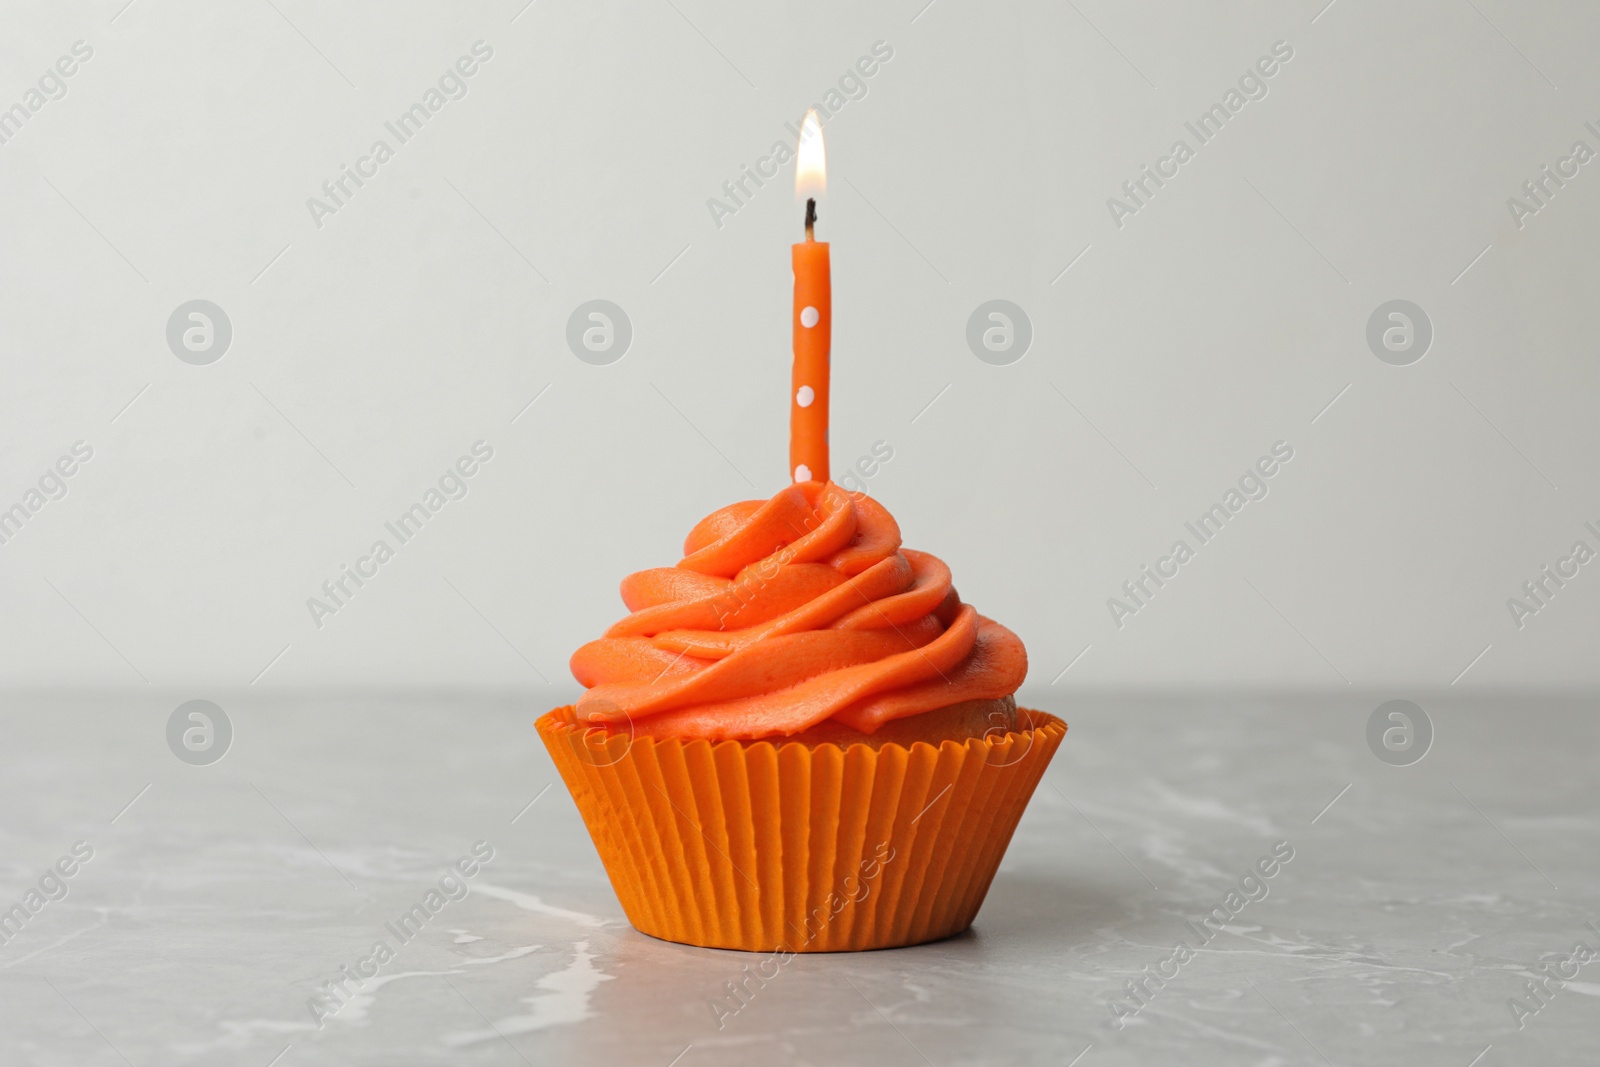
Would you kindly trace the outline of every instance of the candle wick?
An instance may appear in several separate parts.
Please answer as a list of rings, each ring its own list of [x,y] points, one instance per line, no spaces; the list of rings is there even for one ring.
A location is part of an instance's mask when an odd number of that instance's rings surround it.
[[[814,228],[817,217],[815,198],[808,198],[806,203],[805,224],[805,229],[807,240],[814,241]]]

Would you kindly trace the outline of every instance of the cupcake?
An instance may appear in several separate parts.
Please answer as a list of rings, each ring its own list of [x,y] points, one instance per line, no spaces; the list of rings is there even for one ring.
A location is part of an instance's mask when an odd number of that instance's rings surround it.
[[[880,503],[829,482],[800,481],[770,499],[739,502],[713,513],[690,530],[678,565],[636,572],[621,583],[628,615],[572,656],[571,670],[586,691],[577,703],[542,715],[536,726],[577,805],[630,922],[646,935],[699,946],[757,951],[834,951],[905,946],[954,935],[972,924],[1024,808],[1066,730],[1059,718],[1017,707],[1013,696],[1028,670],[1023,644],[1013,633],[960,600],[945,564],[931,554],[903,548],[898,524]]]

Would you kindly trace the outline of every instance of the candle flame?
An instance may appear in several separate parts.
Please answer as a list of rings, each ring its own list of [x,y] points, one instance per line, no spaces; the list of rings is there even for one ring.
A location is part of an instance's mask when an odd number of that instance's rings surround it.
[[[825,154],[821,123],[815,110],[808,110],[802,124],[797,150],[796,179],[796,199],[822,196],[826,190],[826,177]]]

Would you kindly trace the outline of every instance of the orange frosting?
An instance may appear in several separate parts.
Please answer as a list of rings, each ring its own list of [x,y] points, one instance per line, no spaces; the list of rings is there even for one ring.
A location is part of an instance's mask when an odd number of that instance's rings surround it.
[[[970,700],[1001,698],[1016,692],[1028,669],[1023,644],[1013,633],[960,602],[946,565],[930,554],[902,548],[898,524],[876,500],[815,481],[793,484],[767,501],[745,501],[720,509],[694,526],[677,566],[639,571],[621,582],[622,599],[632,613],[572,655],[571,671],[588,690],[576,705],[579,722],[624,726],[642,735],[745,739],[797,733],[829,718],[869,734],[885,722]]]

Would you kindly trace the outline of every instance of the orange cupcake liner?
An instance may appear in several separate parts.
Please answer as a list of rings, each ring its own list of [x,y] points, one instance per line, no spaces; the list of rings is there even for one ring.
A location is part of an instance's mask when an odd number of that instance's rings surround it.
[[[968,929],[977,914],[1021,815],[1067,729],[1060,718],[1019,708],[1027,728],[996,737],[884,746],[661,739],[583,727],[565,706],[541,716],[535,724],[586,824],[624,911],[635,928],[654,937],[697,946],[755,951],[819,952],[898,947],[944,938]]]

